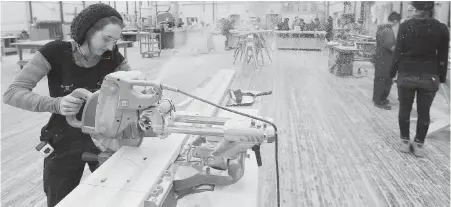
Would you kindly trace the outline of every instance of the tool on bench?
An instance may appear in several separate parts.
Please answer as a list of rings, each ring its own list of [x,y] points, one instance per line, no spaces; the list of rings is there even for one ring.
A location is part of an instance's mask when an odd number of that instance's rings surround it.
[[[106,76],[99,91],[92,93],[84,89],[77,89],[70,94],[86,101],[81,120],[77,120],[75,116],[68,116],[67,121],[71,126],[81,128],[82,132],[90,134],[97,147],[103,152],[98,155],[86,154],[82,157],[91,161],[97,161],[101,164],[106,161],[113,153],[123,146],[139,147],[143,139],[151,134],[163,139],[168,137],[172,133],[195,135],[199,137],[193,143],[185,143],[186,148],[181,150],[176,160],[161,178],[160,187],[151,193],[153,203],[148,206],[173,207],[177,205],[166,200],[171,199],[171,194],[175,200],[190,194],[214,190],[215,186],[227,186],[236,183],[244,174],[244,165],[248,150],[254,151],[257,160],[258,166],[262,166],[260,151],[261,144],[277,142],[277,128],[271,121],[236,111],[216,104],[163,84],[145,80],[138,80],[143,74],[133,71],[119,71]],[[251,119],[236,119],[191,115],[177,111],[171,100],[163,98],[163,90],[177,92],[227,111],[244,116]],[[194,169],[198,172],[190,177],[178,180],[173,177],[179,166],[186,166]],[[136,86],[143,86],[151,88],[145,94],[132,89]],[[263,94],[243,93],[239,91],[240,96],[247,96],[256,97]]]
[[[268,95],[272,95],[272,91],[258,93],[256,92],[246,91],[242,91],[239,89],[237,90],[229,90],[229,94],[231,102],[230,104],[227,104],[227,106],[252,106],[255,101],[256,97]]]

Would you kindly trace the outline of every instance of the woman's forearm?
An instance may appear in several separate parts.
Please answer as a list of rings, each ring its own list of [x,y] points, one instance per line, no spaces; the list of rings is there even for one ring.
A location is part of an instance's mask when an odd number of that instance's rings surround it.
[[[25,65],[13,82],[8,88],[4,94],[3,99],[4,103],[15,107],[30,111],[37,112],[41,112],[60,113],[59,106],[61,98],[54,98],[46,96],[42,96],[37,94],[32,91],[37,84],[50,70],[50,65],[43,55],[41,53],[37,52],[31,61]]]

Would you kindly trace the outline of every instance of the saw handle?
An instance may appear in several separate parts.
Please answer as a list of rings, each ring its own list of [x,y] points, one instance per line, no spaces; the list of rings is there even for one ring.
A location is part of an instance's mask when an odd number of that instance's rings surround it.
[[[92,94],[91,92],[83,88],[79,88],[75,90],[70,94],[70,95],[76,98],[82,99],[86,102],[88,99]],[[77,120],[76,115],[68,115],[70,116],[66,116],[66,120],[69,125],[76,128],[81,128],[82,126],[82,122],[79,120]]]
[[[259,145],[255,145],[252,147],[252,151],[254,151],[256,158],[257,165],[260,167],[262,166],[262,162],[260,149],[260,145],[258,144]]]
[[[154,90],[155,94],[149,93],[135,93],[129,101],[132,103],[145,103],[150,106],[151,105],[156,102],[161,98],[162,94],[162,87],[159,83],[151,81],[145,80],[125,79],[122,80],[128,84],[129,84],[129,87],[133,88],[133,86],[143,86],[145,87],[150,86]],[[120,94],[123,95],[125,94]]]

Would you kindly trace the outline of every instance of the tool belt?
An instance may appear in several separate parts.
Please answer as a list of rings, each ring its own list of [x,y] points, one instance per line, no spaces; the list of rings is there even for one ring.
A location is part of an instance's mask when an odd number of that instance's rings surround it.
[[[405,88],[415,88],[424,89],[433,92],[439,91],[440,80],[438,75],[433,73],[437,70],[437,64],[431,61],[423,62],[415,62],[400,62],[398,75],[397,79],[397,83],[398,87]]]

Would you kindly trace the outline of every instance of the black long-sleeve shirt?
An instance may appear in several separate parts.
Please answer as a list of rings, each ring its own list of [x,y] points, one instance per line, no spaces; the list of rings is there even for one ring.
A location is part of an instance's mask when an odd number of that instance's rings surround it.
[[[399,63],[405,61],[416,61],[420,62],[427,61],[436,61],[437,65],[437,71],[429,71],[426,68],[424,72],[437,73],[441,83],[445,83],[446,79],[448,63],[448,57],[450,36],[449,31],[446,25],[434,19],[411,19],[401,23],[397,36],[397,40],[393,54],[393,58],[390,70],[390,75],[393,79],[398,71]]]

